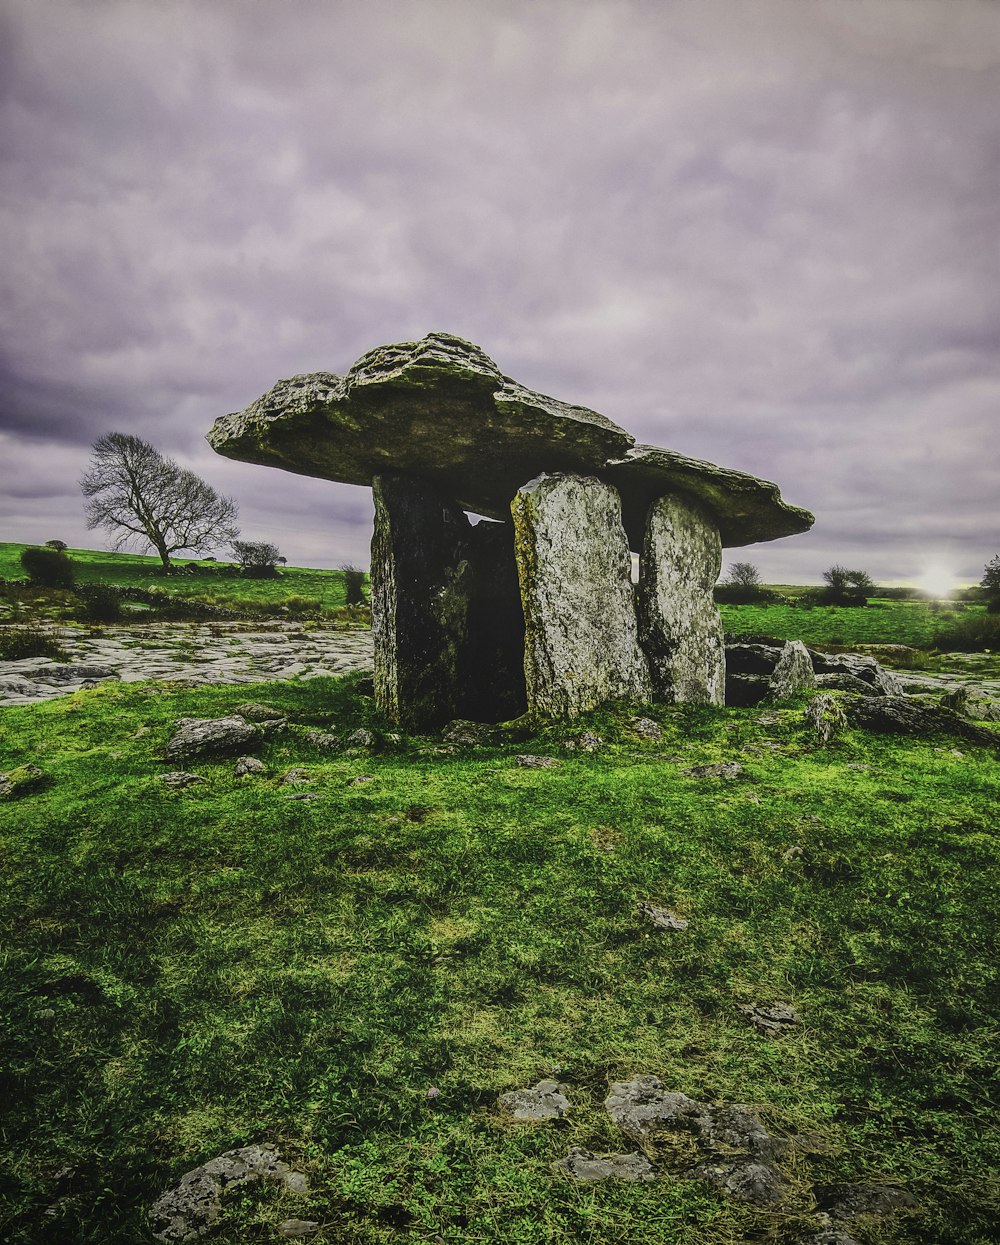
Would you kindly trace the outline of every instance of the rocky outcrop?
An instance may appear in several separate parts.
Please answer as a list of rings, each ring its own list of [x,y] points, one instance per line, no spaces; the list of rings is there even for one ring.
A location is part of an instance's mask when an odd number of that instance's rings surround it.
[[[220,756],[237,754],[253,745],[258,745],[264,740],[266,733],[261,725],[248,722],[242,717],[235,715],[216,719],[180,719],[177,724],[178,729],[166,745],[164,756],[166,760],[180,760],[203,756]]]
[[[634,1153],[599,1156],[581,1147],[571,1147],[566,1158],[552,1164],[553,1171],[584,1183],[591,1183],[608,1179],[632,1181],[650,1181],[656,1178],[655,1168],[642,1153]]]
[[[663,496],[650,507],[640,563],[639,590],[639,616],[641,643],[649,663],[654,697],[670,703],[723,703],[725,694],[725,655],[721,617],[712,596],[721,565],[721,544],[718,530],[702,509],[679,496]]]
[[[860,698],[847,709],[848,717],[852,724],[880,733],[926,736],[937,733],[956,736],[976,744],[1000,748],[1000,732],[979,725],[940,705],[929,704],[905,697],[874,697]]]
[[[553,1079],[539,1081],[534,1087],[511,1091],[501,1096],[499,1104],[503,1112],[513,1120],[519,1122],[538,1122],[564,1118],[570,1108],[570,1102],[566,1095],[566,1087]]]
[[[620,507],[616,490],[596,479],[567,475],[542,476],[520,488],[512,504],[516,538],[515,543],[525,624],[524,670],[529,710],[553,717],[572,717],[611,700],[648,701],[651,692],[647,662],[639,646],[631,577],[631,560],[620,518]]]

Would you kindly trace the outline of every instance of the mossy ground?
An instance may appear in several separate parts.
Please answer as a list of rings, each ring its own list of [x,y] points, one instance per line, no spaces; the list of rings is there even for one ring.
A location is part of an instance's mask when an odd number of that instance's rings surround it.
[[[49,774],[49,787],[0,806],[3,945],[0,1145],[7,1158],[0,1236],[13,1242],[148,1242],[145,1208],[187,1170],[230,1147],[269,1142],[310,1176],[306,1198],[264,1189],[230,1200],[209,1242],[276,1241],[275,1223],[290,1216],[318,1220],[329,1243],[464,1242],[721,1245],[745,1241],[788,1241],[811,1222],[811,1185],[844,1179],[902,1183],[919,1199],[919,1212],[852,1229],[859,1242],[983,1245],[996,1240],[998,1200],[996,917],[998,765],[991,749],[852,733],[831,749],[816,748],[797,704],[777,710],[654,709],[664,739],[640,739],[623,716],[601,715],[509,745],[427,754],[434,741],[405,739],[391,755],[323,755],[290,731],[264,747],[269,777],[235,780],[231,760],[191,764],[208,783],[173,793],[155,779],[176,718],[220,715],[248,696],[246,687],[103,686],[59,700],[0,712],[0,770],[33,761]],[[796,1191],[781,1210],[750,1209],[678,1176],[693,1156],[668,1144],[656,1152],[663,1174],[654,1184],[578,1186],[553,1177],[549,1165],[575,1144],[600,1152],[631,1149],[602,1112],[609,1081],[647,1072],[697,1098],[754,1104],[774,1132],[811,1138],[787,1163]],[[256,686],[248,693],[304,724],[342,731],[378,721],[354,678]],[[565,1123],[513,1128],[497,1114],[497,1095],[552,1074],[567,1084],[575,1108]],[[762,1037],[744,1021],[737,1004],[782,999],[799,1009],[803,1024],[778,1040]],[[636,911],[643,899],[669,907],[691,922],[682,934],[653,930]],[[685,768],[727,759],[745,766],[738,781],[690,777]],[[289,800],[281,775],[301,765],[318,800]],[[587,727],[608,741],[594,756],[565,750],[563,741]],[[558,769],[519,769],[516,753],[558,754]]]

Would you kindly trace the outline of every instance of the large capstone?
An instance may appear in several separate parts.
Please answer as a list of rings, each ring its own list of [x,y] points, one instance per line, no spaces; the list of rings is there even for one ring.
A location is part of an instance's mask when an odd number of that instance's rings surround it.
[[[538,477],[519,490],[512,505],[525,628],[524,670],[529,709],[549,716],[573,717],[608,701],[649,701],[650,679],[645,657],[640,648],[631,577],[631,562],[616,490],[596,479],[562,474]]]
[[[679,496],[667,495],[654,502],[649,511],[640,563],[639,596],[640,638],[649,663],[654,697],[672,703],[725,703],[725,652],[721,618],[712,596],[721,565],[721,543],[717,527],[701,507]]]
[[[422,479],[467,510],[499,520],[508,518],[510,502],[520,485],[541,473],[595,474],[618,488],[631,549],[641,550],[648,507],[664,494],[683,494],[702,507],[720,530],[723,546],[744,545],[808,530],[814,519],[808,511],[784,503],[775,484],[657,447],[637,446],[632,436],[601,413],[532,391],[503,373],[478,346],[448,333],[433,332],[419,341],[380,346],[364,355],[341,376],[326,371],[282,380],[242,411],[220,417],[207,436],[212,448],[227,457],[336,481],[369,486],[376,475],[397,474]]]
[[[408,729],[431,729],[459,717],[496,720],[517,715],[524,710],[523,631],[511,524],[471,524],[461,509],[430,486],[412,479],[385,475],[374,480],[375,514],[371,574],[375,699],[392,722]]]

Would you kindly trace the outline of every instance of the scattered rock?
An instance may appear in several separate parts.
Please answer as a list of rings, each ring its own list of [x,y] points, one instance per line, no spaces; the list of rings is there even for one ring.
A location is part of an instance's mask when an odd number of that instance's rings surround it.
[[[815,686],[815,678],[812,661],[808,651],[802,641],[790,641],[784,645],[770,678],[765,703],[771,704],[788,699]]]
[[[253,774],[261,774],[266,772],[266,767],[263,762],[257,758],[250,756],[242,756],[237,759],[234,769],[234,777],[241,777]]]
[[[629,725],[634,732],[640,736],[657,742],[662,740],[663,732],[659,724],[650,718],[644,717],[635,717],[630,720]]]
[[[306,801],[318,800],[322,797],[317,793],[305,792],[296,792],[287,794],[282,797],[287,800]]]
[[[348,785],[351,786],[360,786],[365,785],[374,781],[374,776],[370,775],[359,775],[350,779]]]
[[[590,731],[586,731],[576,738],[569,738],[563,741],[563,746],[569,751],[580,751],[590,753],[596,753],[604,744],[604,739]]]
[[[46,784],[47,776],[42,769],[32,764],[27,764],[6,772],[0,773],[0,800],[13,800],[37,790]]]
[[[349,748],[364,749],[370,750],[375,746],[376,740],[374,733],[366,728],[362,727],[357,729],[347,736],[346,740],[346,744]]]
[[[655,905],[649,902],[640,902],[639,907],[640,912],[647,917],[650,923],[659,928],[674,931],[681,931],[687,929],[689,925],[688,921],[676,915],[669,910]]]
[[[454,719],[445,726],[442,731],[442,738],[445,742],[456,745],[466,747],[476,746],[492,742],[496,733],[496,728],[488,724],[464,719]]]
[[[940,705],[929,704],[902,696],[867,697],[859,700],[849,707],[848,716],[854,724],[875,732],[926,736],[938,733],[952,734],[972,742],[996,748],[1000,745],[1000,734],[965,719],[955,712]]]
[[[686,1173],[691,1178],[703,1181],[739,1201],[760,1205],[769,1205],[780,1202],[790,1182],[773,1164],[749,1157],[740,1157],[728,1162],[708,1162],[700,1164]]]
[[[564,1118],[571,1105],[566,1095],[567,1087],[554,1080],[548,1079],[539,1082],[532,1088],[520,1089],[506,1093],[499,1098],[499,1105],[514,1121],[529,1121],[534,1122]]]
[[[710,1108],[682,1093],[664,1090],[661,1081],[655,1075],[638,1076],[633,1081],[612,1084],[604,1105],[613,1123],[634,1140],[644,1141],[661,1128],[691,1131],[699,1135],[709,1126]]]
[[[834,1218],[849,1222],[864,1216],[884,1217],[902,1209],[910,1209],[916,1206],[915,1198],[907,1191],[895,1186],[882,1186],[861,1182],[837,1184],[816,1189],[818,1208]]]
[[[193,785],[204,783],[208,781],[202,776],[184,771],[172,771],[159,775],[159,781],[167,787],[173,790],[182,790]]]
[[[805,719],[812,727],[820,744],[826,747],[847,728],[847,718],[837,701],[827,693],[820,693],[812,698],[805,711]]]
[[[812,659],[815,672],[819,676],[831,674],[850,676],[866,684],[868,695],[900,696],[903,692],[903,686],[899,679],[891,672],[882,667],[873,657],[854,653],[830,654],[819,652],[812,652]]]
[[[686,768],[683,772],[688,775],[696,777],[709,777],[730,780],[737,779],[743,772],[743,766],[738,762],[731,761],[715,764],[708,764]]]
[[[649,1181],[655,1179],[656,1171],[649,1161],[641,1152],[600,1157],[581,1147],[571,1147],[566,1158],[551,1164],[554,1172],[567,1175],[581,1182],[593,1182],[609,1179],[618,1179],[632,1181]]]
[[[339,736],[316,729],[308,729],[304,735],[306,742],[320,750],[328,752],[340,752],[342,745]]]
[[[297,1239],[311,1235],[318,1231],[320,1226],[318,1222],[299,1219],[289,1219],[278,1224],[277,1230],[280,1235],[289,1239]]]
[[[560,766],[560,761],[556,758],[549,756],[543,756],[528,754],[523,754],[515,757],[515,763],[520,767],[524,768],[547,769],[556,768]]]
[[[311,782],[312,778],[308,770],[300,767],[290,769],[283,777],[281,782],[285,785],[296,785]]]
[[[738,1009],[747,1019],[752,1026],[762,1033],[771,1036],[784,1033],[801,1023],[801,1017],[791,1005],[781,1002],[770,1004],[738,1004]]]
[[[205,1233],[219,1215],[223,1195],[230,1189],[263,1180],[279,1183],[294,1191],[305,1192],[305,1176],[291,1170],[280,1158],[276,1151],[258,1146],[249,1146],[227,1152],[184,1175],[177,1186],[161,1195],[152,1206],[150,1213],[156,1239],[168,1243],[191,1241]]]
[[[872,686],[853,674],[843,673],[827,673],[817,675],[815,681],[817,687],[826,690],[839,690],[867,696],[872,694]]]
[[[167,760],[185,759],[192,757],[238,753],[249,744],[259,744],[263,739],[263,732],[259,726],[237,716],[215,719],[183,719],[178,722],[178,729],[167,745],[164,754]]]
[[[262,704],[258,702],[248,701],[241,702],[232,709],[232,714],[252,722],[262,723],[275,721],[283,716],[279,710]]]

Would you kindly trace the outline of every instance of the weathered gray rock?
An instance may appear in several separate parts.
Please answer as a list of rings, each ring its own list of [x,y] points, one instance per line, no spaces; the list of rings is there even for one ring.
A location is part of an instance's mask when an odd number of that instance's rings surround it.
[[[554,757],[529,754],[520,754],[515,757],[515,764],[521,768],[540,769],[558,768],[561,764],[560,760]]]
[[[466,719],[456,719],[446,725],[441,734],[442,739],[446,742],[464,747],[471,747],[492,742],[497,734],[495,728],[491,725]]]
[[[48,665],[38,672],[46,683],[59,684],[77,682],[83,680],[90,681],[117,680],[121,677],[118,669],[105,665],[78,663]]]
[[[207,781],[204,777],[193,773],[182,771],[171,771],[159,775],[159,781],[165,786],[173,790],[182,790],[194,785],[202,784]]]
[[[0,800],[12,800],[31,793],[39,789],[46,784],[47,776],[41,768],[32,764],[26,764],[9,771],[0,773]]]
[[[812,661],[809,653],[802,641],[790,641],[784,645],[775,668],[770,677],[768,691],[765,699],[765,703],[775,703],[792,697],[815,686],[815,678]]]
[[[709,1126],[710,1109],[704,1104],[690,1098],[682,1093],[665,1090],[659,1078],[651,1075],[636,1077],[631,1081],[612,1084],[604,1105],[613,1123],[628,1136],[642,1143],[661,1129],[689,1131],[699,1135]]]
[[[571,1147],[566,1158],[552,1164],[552,1170],[558,1174],[567,1175],[576,1180],[587,1183],[610,1179],[633,1181],[649,1181],[655,1179],[656,1171],[645,1155],[638,1153],[598,1156],[580,1147]]]
[[[1000,747],[1000,734],[966,719],[950,709],[901,696],[872,696],[860,699],[848,707],[847,714],[852,723],[865,729],[881,733],[929,736],[939,733],[953,735],[984,746]]]
[[[649,509],[640,563],[639,590],[639,625],[641,645],[648,660],[654,696],[669,703],[723,703],[725,694],[725,655],[721,617],[712,594],[721,566],[721,544],[718,529],[701,507],[678,495],[660,497]]]
[[[903,694],[903,685],[896,675],[882,666],[871,656],[852,653],[832,654],[814,652],[812,656],[815,673],[819,675],[834,674],[852,676],[868,685],[868,695],[883,694],[889,696],[898,696]]]
[[[817,1189],[817,1201],[819,1208],[833,1218],[848,1222],[867,1216],[879,1218],[890,1215],[898,1210],[915,1208],[917,1200],[907,1191],[895,1186],[859,1182],[837,1184]]]
[[[772,1205],[781,1201],[790,1183],[774,1164],[758,1159],[747,1157],[739,1157],[729,1161],[710,1161],[698,1165],[686,1174],[691,1178],[701,1180],[736,1200],[757,1205]]]
[[[563,1118],[567,1113],[571,1105],[566,1093],[567,1087],[554,1080],[544,1079],[531,1088],[520,1089],[503,1094],[498,1101],[502,1111],[516,1121],[523,1122],[538,1122]]]
[[[767,1004],[741,1004],[737,1005],[750,1024],[760,1032],[768,1036],[776,1036],[789,1031],[801,1023],[801,1018],[796,1010],[789,1004],[782,1002]]]
[[[867,696],[872,695],[874,690],[872,685],[854,675],[843,672],[838,673],[822,673],[815,676],[816,687],[825,690],[839,690]]]
[[[667,909],[644,901],[639,904],[639,910],[654,927],[671,931],[682,931],[688,928],[689,922]]]
[[[324,372],[284,380],[243,411],[219,418],[208,435],[209,444],[224,456],[327,479],[365,485],[384,472],[421,478],[467,510],[505,520],[511,499],[522,484],[543,472],[599,473],[614,483],[626,500],[626,526],[635,549],[641,549],[646,516],[653,501],[665,494],[685,494],[708,511],[722,532],[723,544],[745,544],[807,530],[814,518],[807,512],[784,504],[775,485],[654,447],[635,447],[634,438],[603,415],[531,391],[509,378],[475,345],[446,333],[432,333],[421,340],[378,347],[360,358],[343,377]]]
[[[274,1150],[258,1146],[249,1146],[227,1152],[184,1175],[177,1186],[161,1195],[151,1207],[150,1215],[156,1239],[169,1244],[194,1240],[205,1233],[218,1217],[224,1195],[228,1190],[263,1180],[279,1183],[296,1192],[306,1192],[305,1176],[291,1170]]]
[[[683,770],[685,774],[695,777],[702,777],[717,778],[731,781],[739,778],[743,773],[743,767],[739,762],[728,761],[719,763],[699,765],[690,767]]]
[[[331,733],[316,729],[305,730],[304,737],[309,744],[321,751],[335,753],[341,751],[343,746],[340,737]]]
[[[824,692],[813,697],[806,708],[804,716],[807,722],[813,729],[820,744],[826,747],[847,728],[847,717],[834,697]]]
[[[283,785],[295,786],[308,783],[313,780],[309,771],[301,767],[294,767],[286,772],[282,779]]]
[[[657,742],[663,739],[663,731],[659,724],[655,721],[647,717],[635,717],[630,720],[629,724],[631,729],[639,736]]]
[[[281,711],[270,706],[265,705],[259,702],[245,701],[234,706],[232,714],[243,718],[249,721],[259,723],[272,722],[283,717]],[[268,639],[283,638],[269,636]]]
[[[528,709],[548,716],[572,717],[610,701],[649,701],[651,691],[647,662],[639,646],[631,579],[631,563],[615,490],[594,478],[563,475],[541,476],[519,489],[512,505],[516,534],[516,549],[526,630],[524,661]]]
[[[264,733],[259,725],[251,723],[238,715],[214,719],[183,719],[178,722],[178,729],[166,746],[163,757],[168,760],[181,760],[201,756],[236,754],[251,745],[258,745],[264,740]]]
[[[242,756],[237,759],[233,772],[235,777],[242,777],[257,774],[261,774],[266,772],[266,767],[262,761],[252,756]]]

